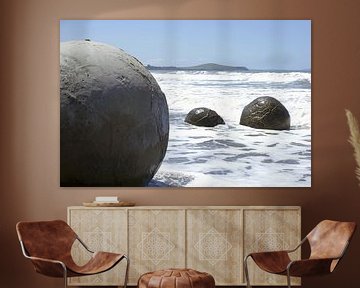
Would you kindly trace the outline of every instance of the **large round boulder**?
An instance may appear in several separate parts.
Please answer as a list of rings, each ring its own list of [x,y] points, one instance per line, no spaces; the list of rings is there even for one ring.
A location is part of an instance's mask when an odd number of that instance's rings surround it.
[[[276,99],[272,97],[264,96],[266,97],[260,97],[256,99],[244,107],[240,120],[240,124],[254,128],[264,129],[281,130],[290,130],[290,116],[288,111],[283,104]]]
[[[61,139],[60,158],[60,178],[61,186],[145,186],[152,178],[158,169],[166,153],[169,131],[169,116],[166,97],[153,77],[137,59],[129,55],[122,50],[106,44],[87,41],[71,41],[60,44],[60,80],[61,114],[60,135]]]
[[[224,120],[213,110],[203,107],[199,107],[201,108],[195,108],[190,111],[187,115],[185,119],[185,123],[186,122],[193,125],[207,127],[213,127],[219,124],[225,124]]]

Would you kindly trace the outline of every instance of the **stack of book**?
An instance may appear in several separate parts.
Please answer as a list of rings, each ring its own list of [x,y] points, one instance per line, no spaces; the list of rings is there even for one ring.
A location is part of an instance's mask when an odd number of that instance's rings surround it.
[[[94,203],[100,204],[115,203],[119,203],[118,197],[116,196],[99,196],[94,199],[96,200],[92,202]]]
[[[90,202],[85,202],[84,201],[83,206],[90,207],[126,207],[135,206],[135,202],[120,201],[117,196],[97,196],[94,201]]]

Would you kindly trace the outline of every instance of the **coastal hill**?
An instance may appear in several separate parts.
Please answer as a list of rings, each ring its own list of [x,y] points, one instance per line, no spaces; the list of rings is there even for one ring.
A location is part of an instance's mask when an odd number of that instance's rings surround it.
[[[212,63],[205,63],[207,64],[203,64],[194,66],[185,67],[167,66],[157,66],[147,65],[146,68],[150,70],[157,70],[178,71],[248,71],[249,69],[243,66],[231,66],[223,65]]]

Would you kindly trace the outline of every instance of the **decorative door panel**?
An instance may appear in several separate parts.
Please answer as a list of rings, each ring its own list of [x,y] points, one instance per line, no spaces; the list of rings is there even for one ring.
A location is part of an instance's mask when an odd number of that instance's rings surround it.
[[[301,236],[300,225],[300,209],[250,209],[244,211],[244,255],[254,252],[281,250],[293,249],[299,244]],[[286,285],[286,277],[267,273],[258,268],[259,267],[249,258],[248,263],[250,281],[252,285]],[[301,253],[300,249],[293,253],[292,252],[291,258],[296,259],[300,259]],[[299,285],[301,282],[299,278],[291,278],[292,284]]]
[[[131,260],[131,266],[129,280],[131,284],[136,284],[138,279],[141,274],[151,271],[168,268],[185,268],[185,210],[174,209],[172,210],[158,209],[145,209],[143,210],[135,209],[129,211],[129,256]]]
[[[243,257],[242,248],[242,210],[223,210],[219,209],[213,210],[205,209],[207,210],[187,210],[187,266],[196,270],[208,272],[214,276],[216,285],[238,285],[242,283],[242,262]]]
[[[80,210],[69,210],[68,221],[70,225],[83,241],[88,246],[90,250],[97,251],[102,251],[120,253],[127,253],[127,214],[125,209],[82,209]],[[126,266],[126,261],[122,261],[115,267],[107,272],[91,276],[79,277],[73,277],[68,280],[70,285],[123,285]],[[89,259],[91,254],[76,240],[72,248],[72,255],[76,263],[85,264]]]

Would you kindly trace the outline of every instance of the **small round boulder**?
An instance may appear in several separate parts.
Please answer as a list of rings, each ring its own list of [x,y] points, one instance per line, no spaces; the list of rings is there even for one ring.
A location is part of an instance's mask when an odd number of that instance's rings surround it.
[[[118,48],[106,44],[89,41],[72,41],[60,43],[60,99],[61,105],[60,118],[60,178],[61,186],[108,186],[112,187],[133,186],[146,186],[158,169],[164,157],[167,148],[169,131],[169,115],[166,97],[153,77],[139,61]]]
[[[214,127],[220,124],[225,124],[225,123],[221,116],[220,116],[213,110],[207,108],[201,107],[199,108],[195,108],[190,111],[187,115],[185,119],[185,123],[186,122],[193,125],[207,127]]]
[[[244,107],[240,120],[240,124],[254,128],[262,129],[281,130],[290,130],[290,116],[288,111],[283,104],[276,99],[275,98],[266,96],[267,97],[260,97],[256,99]]]

